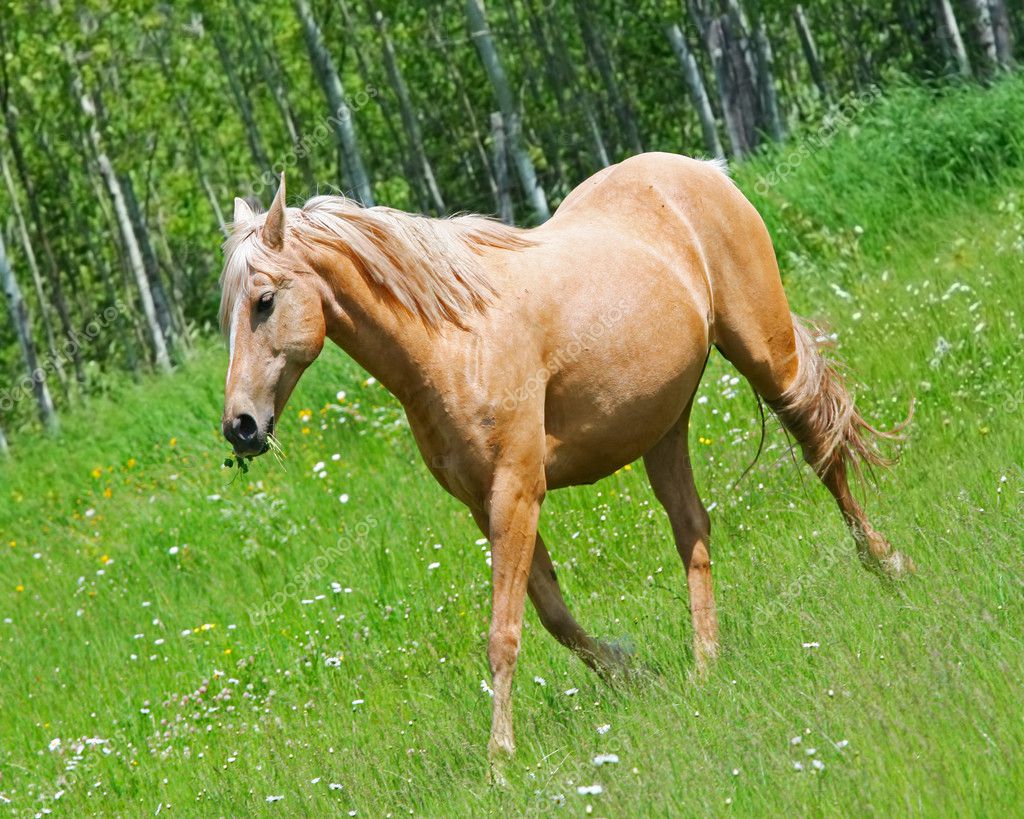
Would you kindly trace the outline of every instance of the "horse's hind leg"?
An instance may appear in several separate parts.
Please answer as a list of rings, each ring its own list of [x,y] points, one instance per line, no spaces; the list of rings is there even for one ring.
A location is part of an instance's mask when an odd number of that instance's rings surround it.
[[[602,674],[614,676],[626,668],[626,656],[623,652],[590,636],[575,619],[565,603],[549,553],[539,532],[536,540],[528,583],[527,592],[543,626],[557,641],[571,650],[589,667]],[[487,535],[488,529],[486,517],[481,514],[475,516],[479,527]]]
[[[579,625],[566,606],[551,559],[542,538],[538,533],[527,591],[543,625],[552,636],[575,653],[588,666],[601,674],[613,677],[628,670],[628,656],[625,651],[593,638]]]
[[[683,560],[687,578],[694,635],[694,655],[698,670],[703,672],[718,653],[718,621],[713,593],[709,545],[710,518],[697,493],[688,448],[688,428],[692,400],[677,423],[643,458],[654,493],[667,512],[678,552]]]
[[[849,489],[848,469],[887,463],[874,444],[874,438],[890,436],[871,427],[860,415],[838,372],[820,353],[815,330],[804,325],[787,311],[763,311],[745,332],[723,333],[718,342],[719,349],[753,385],[800,444],[804,457],[833,496],[855,541],[861,560],[867,566],[895,578],[914,570],[912,561],[892,548],[888,542],[871,524]]]

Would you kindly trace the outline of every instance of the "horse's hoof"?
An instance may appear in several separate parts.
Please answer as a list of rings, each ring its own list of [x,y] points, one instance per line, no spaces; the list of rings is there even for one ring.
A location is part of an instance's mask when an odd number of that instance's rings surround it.
[[[916,574],[916,567],[911,558],[903,553],[898,551],[893,551],[890,555],[879,560],[879,569],[886,577],[896,580],[904,579]]]
[[[610,681],[622,680],[631,676],[633,672],[633,664],[632,660],[635,653],[635,646],[627,636],[607,641],[599,641],[598,646],[597,669],[601,676]]]
[[[488,765],[487,782],[490,787],[505,790],[509,788],[510,784],[506,774],[506,768],[508,757],[502,758],[501,756],[493,755],[489,758]]]

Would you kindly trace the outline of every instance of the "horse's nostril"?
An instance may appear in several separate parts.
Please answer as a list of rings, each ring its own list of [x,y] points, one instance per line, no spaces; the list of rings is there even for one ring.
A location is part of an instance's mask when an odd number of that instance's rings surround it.
[[[246,413],[238,416],[235,422],[235,428],[240,439],[247,441],[254,439],[258,433],[258,426],[254,418]]]

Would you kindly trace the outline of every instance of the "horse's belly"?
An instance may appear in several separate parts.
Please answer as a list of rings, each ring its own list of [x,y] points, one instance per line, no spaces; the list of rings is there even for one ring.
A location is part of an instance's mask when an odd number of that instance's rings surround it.
[[[546,468],[547,486],[551,488],[594,482],[642,456],[654,446],[678,420],[695,390],[707,356],[707,336],[703,326],[692,326],[660,334],[658,339],[650,339],[646,350],[619,349],[615,358],[589,361],[554,375],[549,382],[545,404]]]

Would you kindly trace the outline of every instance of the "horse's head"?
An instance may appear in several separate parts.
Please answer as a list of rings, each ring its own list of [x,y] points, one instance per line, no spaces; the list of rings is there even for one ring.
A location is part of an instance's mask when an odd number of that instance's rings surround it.
[[[288,242],[284,176],[270,210],[264,216],[256,215],[244,200],[235,199],[234,231],[225,246],[226,258],[222,278],[221,325],[230,342],[230,364],[227,372],[222,430],[238,456],[256,456],[268,450],[268,440],[300,376],[321,351],[325,337],[323,281],[310,269],[295,241]]]

